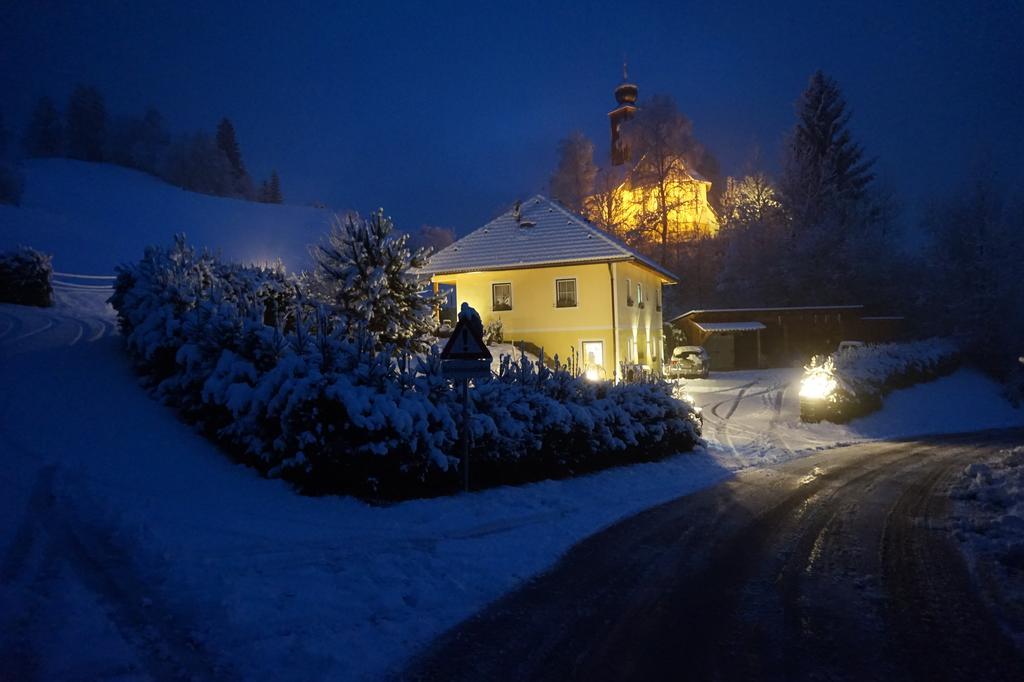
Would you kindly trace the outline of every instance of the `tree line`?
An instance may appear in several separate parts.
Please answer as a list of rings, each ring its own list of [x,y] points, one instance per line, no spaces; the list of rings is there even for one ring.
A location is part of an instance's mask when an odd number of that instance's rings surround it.
[[[283,200],[280,178],[275,170],[257,186],[245,166],[233,123],[227,116],[221,119],[214,134],[204,131],[173,136],[166,128],[163,117],[156,108],[149,107],[140,116],[114,117],[109,114],[102,94],[94,86],[80,85],[71,93],[63,113],[49,96],[41,96],[32,112],[21,139],[21,151],[27,158],[68,158],[93,162],[106,162],[146,172],[184,189],[211,195],[280,204]],[[0,123],[0,133],[5,144],[9,137]],[[0,190],[3,185],[3,172],[0,168]]]
[[[720,180],[717,161],[693,134],[693,126],[669,96],[656,96],[642,105],[623,129],[635,165],[629,182],[649,188],[646,196],[667,197],[664,187],[680,170],[713,181],[710,197],[720,228],[716,235],[695,231],[673,239],[665,228],[670,212],[683,208],[668,201],[652,201],[626,225],[612,223],[622,175],[594,164],[593,143],[578,132],[560,141],[558,165],[550,180],[551,195],[681,276],[681,285],[667,289],[666,302],[675,312],[693,308],[860,304],[907,317],[918,334],[962,335],[979,364],[1002,376],[1019,370],[1016,358],[1024,352],[1024,279],[1018,272],[1024,260],[1024,202],[1013,198],[994,175],[982,172],[962,180],[960,192],[937,199],[918,227],[924,243],[920,248],[907,240],[896,197],[879,186],[873,171],[874,163],[850,131],[851,112],[837,82],[819,70],[796,102],[796,120],[786,139],[778,178],[755,166],[740,176]]]

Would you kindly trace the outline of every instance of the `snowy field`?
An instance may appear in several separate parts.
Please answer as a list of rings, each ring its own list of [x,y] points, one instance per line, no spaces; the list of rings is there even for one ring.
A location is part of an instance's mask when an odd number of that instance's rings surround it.
[[[6,465],[0,475],[0,615],[0,658],[13,670],[38,679],[159,678],[168,676],[167,653],[186,671],[258,679],[373,679],[394,670],[416,649],[511,588],[548,567],[575,542],[625,516],[717,482],[734,471],[857,440],[1024,423],[1024,416],[1002,403],[994,384],[969,371],[891,395],[880,413],[845,426],[799,424],[795,388],[799,371],[736,372],[686,383],[706,413],[710,450],[568,480],[374,508],[350,498],[305,498],[232,462],[141,391],[119,344],[112,311],[103,303],[105,292],[57,286],[58,305],[49,311],[0,304],[0,444]]]
[[[152,244],[169,245],[174,234],[184,232],[192,245],[218,250],[229,260],[265,262],[280,258],[291,271],[308,267],[307,245],[318,243],[328,229],[330,212],[307,207],[265,204],[208,196],[180,189],[144,173],[116,166],[63,159],[37,159],[24,162],[25,190],[21,207],[0,205],[0,252],[23,244],[53,255],[55,269],[65,272],[107,274],[119,263],[139,260],[145,247]]]

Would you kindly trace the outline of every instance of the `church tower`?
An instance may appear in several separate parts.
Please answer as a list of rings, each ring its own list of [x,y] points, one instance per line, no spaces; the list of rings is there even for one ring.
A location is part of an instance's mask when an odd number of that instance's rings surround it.
[[[618,106],[608,114],[611,126],[611,162],[613,166],[621,165],[630,160],[630,149],[621,134],[621,127],[623,123],[631,119],[636,111],[636,103],[638,95],[638,87],[628,81],[627,65],[623,63],[623,81],[615,90],[615,96]]]

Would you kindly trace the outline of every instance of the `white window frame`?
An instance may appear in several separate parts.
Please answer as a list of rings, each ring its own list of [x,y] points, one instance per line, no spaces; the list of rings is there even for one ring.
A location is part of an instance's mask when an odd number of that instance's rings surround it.
[[[505,312],[512,311],[514,308],[513,289],[511,281],[497,281],[491,282],[492,300],[491,312]],[[508,286],[508,291],[509,307],[506,309],[499,309],[495,307],[495,287],[506,285]]]
[[[579,308],[579,291],[577,277],[560,277],[554,279],[554,307],[559,308]],[[573,284],[573,291],[574,305],[559,305],[559,297],[558,286],[560,282],[566,282],[570,280]]]

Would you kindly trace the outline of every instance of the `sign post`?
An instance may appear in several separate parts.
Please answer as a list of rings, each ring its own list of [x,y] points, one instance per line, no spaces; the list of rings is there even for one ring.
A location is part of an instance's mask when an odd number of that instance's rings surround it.
[[[492,356],[483,340],[483,328],[481,319],[476,311],[464,302],[461,307],[457,323],[441,354],[442,368],[446,376],[461,383],[462,417],[460,426],[461,456],[460,464],[463,475],[463,487],[465,492],[469,492],[469,433],[470,399],[468,390],[469,380],[490,377]]]

